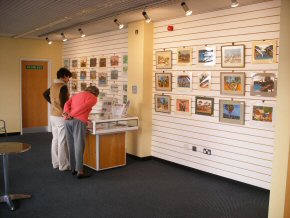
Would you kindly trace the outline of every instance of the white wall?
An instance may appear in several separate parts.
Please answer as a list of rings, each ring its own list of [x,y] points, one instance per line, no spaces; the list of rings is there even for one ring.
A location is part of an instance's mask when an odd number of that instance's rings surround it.
[[[255,102],[276,103],[276,97],[266,97],[250,96],[251,74],[267,72],[278,74],[278,63],[270,64],[252,64],[252,41],[272,39],[277,40],[277,61],[279,57],[280,0],[275,0],[264,3],[229,9],[159,22],[154,23],[154,62],[152,108],[153,117],[152,144],[152,156],[163,159],[228,178],[264,188],[269,189],[271,180],[273,151],[275,134],[273,126],[254,126],[249,122],[251,117],[251,103]],[[174,115],[174,101],[171,101],[171,114],[155,112],[154,95],[162,93],[170,95],[174,100],[174,96],[181,95],[192,96],[192,116]],[[155,68],[155,51],[172,50],[173,67],[164,71],[172,73],[173,88],[171,92],[155,91],[155,72],[163,72]],[[245,125],[228,124],[219,122],[219,99],[245,101]],[[246,76],[245,96],[220,95],[220,72],[229,72],[233,70],[237,72],[245,72]],[[221,68],[221,45],[231,45],[234,41],[235,45],[245,44],[245,68]],[[197,67],[196,46],[213,45],[217,47],[217,64],[213,67]],[[194,114],[195,108],[195,96],[202,96],[213,97],[215,101],[213,117]],[[175,83],[176,73],[185,71],[193,73],[193,91],[185,93],[181,93],[175,89]],[[176,66],[177,49],[184,46],[193,48],[193,66]],[[212,71],[212,90],[208,91],[197,90],[197,73],[201,71]],[[202,152],[204,148],[211,149],[212,155],[207,155]],[[167,25],[174,25],[174,32],[167,31]],[[192,146],[197,146],[197,152],[192,151]]]
[[[88,86],[91,82],[96,84],[98,87],[98,75],[96,80],[90,80],[90,70],[96,70],[97,74],[103,72],[107,72],[108,76],[108,85],[104,87],[99,87],[100,92],[105,92],[107,97],[112,97],[117,98],[119,103],[123,103],[123,95],[127,95],[127,93],[123,91],[123,84],[128,84],[128,79],[127,72],[123,72],[123,64],[122,56],[128,54],[128,29],[118,30],[94,35],[68,41],[64,43],[63,48],[63,59],[77,59],[80,61],[81,58],[86,57],[88,58],[88,63],[90,57],[97,57],[97,68],[91,68],[89,67],[85,68],[81,68],[79,63],[77,68],[73,68],[70,64],[70,70],[78,72],[78,91],[80,91],[80,82],[86,82]],[[119,65],[116,67],[110,67],[110,56],[119,56]],[[99,58],[107,57],[106,68],[99,68]],[[118,80],[110,80],[111,70],[114,69],[118,70]],[[80,70],[87,70],[87,75],[85,80],[80,80]],[[110,85],[116,83],[114,84],[118,84],[118,93],[111,92]]]

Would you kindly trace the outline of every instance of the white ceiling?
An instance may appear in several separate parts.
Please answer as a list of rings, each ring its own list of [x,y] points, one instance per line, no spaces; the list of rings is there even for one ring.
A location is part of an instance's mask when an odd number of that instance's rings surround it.
[[[126,24],[144,19],[141,12],[145,9],[153,22],[168,19],[184,16],[184,11],[180,4],[183,0],[108,0],[104,1],[100,0],[0,0],[0,35],[5,37],[43,39],[47,37],[51,40],[61,40],[61,31],[65,34],[68,39],[80,37],[78,28],[82,28],[86,35],[90,35],[109,31],[117,29],[116,24],[112,21],[116,18],[121,22]],[[231,0],[187,0],[186,3],[193,12],[193,14],[198,14],[228,8],[230,8]],[[240,6],[268,1],[270,0],[239,0]]]

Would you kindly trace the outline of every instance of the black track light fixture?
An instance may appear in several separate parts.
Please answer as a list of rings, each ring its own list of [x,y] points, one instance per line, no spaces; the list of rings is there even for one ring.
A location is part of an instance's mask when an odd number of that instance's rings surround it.
[[[192,15],[192,10],[189,9],[185,2],[182,2],[181,5],[183,8],[185,12],[186,16],[188,16]]]

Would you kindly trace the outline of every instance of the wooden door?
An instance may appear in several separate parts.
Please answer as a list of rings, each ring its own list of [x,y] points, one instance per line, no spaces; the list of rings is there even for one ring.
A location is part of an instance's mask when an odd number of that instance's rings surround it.
[[[27,128],[44,127],[48,126],[48,108],[47,103],[44,99],[42,93],[47,89],[48,85],[48,62],[44,61],[21,61],[22,75],[21,73],[22,81],[22,93],[22,128]]]

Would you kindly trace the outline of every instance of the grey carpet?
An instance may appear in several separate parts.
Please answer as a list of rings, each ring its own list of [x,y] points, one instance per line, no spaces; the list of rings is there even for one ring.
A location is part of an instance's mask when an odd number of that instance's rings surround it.
[[[50,158],[50,149],[51,133],[33,133],[20,136],[1,137],[0,141],[19,141],[29,143],[33,146],[30,151],[20,154],[9,156],[10,193],[27,193],[32,195],[31,199],[13,201],[18,209],[11,211],[5,203],[0,203],[0,218],[16,217],[23,218],[67,218],[156,218],[266,218],[268,213],[269,191],[212,175],[174,165],[155,159],[143,161],[127,156],[127,166],[99,172],[87,170],[94,175],[88,179],[79,180],[69,172],[61,172],[52,168]],[[2,162],[1,157],[0,170],[0,194],[2,195],[4,188]]]

